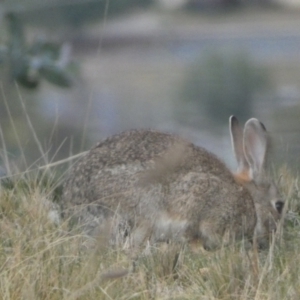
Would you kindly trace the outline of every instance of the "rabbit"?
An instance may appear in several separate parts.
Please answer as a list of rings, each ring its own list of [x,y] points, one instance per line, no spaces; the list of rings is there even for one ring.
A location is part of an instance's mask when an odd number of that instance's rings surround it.
[[[270,234],[276,229],[276,225],[282,214],[284,203],[273,180],[267,176],[267,159],[269,147],[269,139],[265,126],[255,118],[249,119],[243,129],[234,115],[229,120],[231,139],[238,166],[237,173],[232,173],[226,165],[212,153],[175,135],[152,130],[131,130],[110,137],[96,145],[72,167],[63,187],[63,205],[65,214],[83,226],[86,233],[93,236],[104,231],[113,236],[122,227],[124,236],[129,235],[134,246],[142,245],[146,241],[153,243],[172,240],[187,243],[200,242],[206,250],[218,248],[224,243],[244,238],[252,242],[255,237],[260,248],[268,247]]]

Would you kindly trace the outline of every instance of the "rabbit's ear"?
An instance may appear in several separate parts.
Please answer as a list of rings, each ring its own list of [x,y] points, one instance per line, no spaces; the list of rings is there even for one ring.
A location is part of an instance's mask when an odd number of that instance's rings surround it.
[[[250,167],[244,153],[243,136],[243,128],[239,125],[239,121],[238,120],[235,116],[231,116],[229,119],[229,128],[231,136],[231,140],[233,149],[238,165],[238,173],[247,173],[250,169]]]
[[[245,156],[250,166],[252,178],[255,179],[260,178],[264,171],[266,162],[266,158],[268,150],[268,137],[266,129],[264,125],[256,119],[252,118],[247,121],[245,125],[244,132],[244,150]]]

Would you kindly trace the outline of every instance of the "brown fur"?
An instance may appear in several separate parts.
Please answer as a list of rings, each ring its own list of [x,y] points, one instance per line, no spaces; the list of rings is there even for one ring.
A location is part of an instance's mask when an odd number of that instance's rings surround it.
[[[72,168],[64,184],[63,203],[67,215],[72,216],[82,225],[89,234],[95,234],[105,221],[115,225],[110,233],[114,238],[121,226],[127,226],[134,245],[142,244],[146,239],[153,242],[170,240],[189,241],[200,240],[206,248],[210,249],[219,246],[225,234],[229,232],[230,239],[244,237],[252,239],[257,221],[255,206],[251,192],[242,184],[248,179],[246,174],[241,173],[234,177],[224,164],[214,155],[205,150],[174,135],[151,130],[132,130],[111,137],[101,142],[79,161]]]
[[[247,183],[251,182],[252,179],[251,178],[249,172],[245,171],[243,171],[238,173],[237,173],[233,175],[235,179],[236,182],[240,184],[245,185]]]

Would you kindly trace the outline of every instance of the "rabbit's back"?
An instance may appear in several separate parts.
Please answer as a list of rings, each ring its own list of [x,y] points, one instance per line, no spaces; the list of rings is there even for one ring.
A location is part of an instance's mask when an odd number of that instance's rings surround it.
[[[203,148],[194,145],[174,135],[151,130],[131,130],[108,138],[98,144],[76,163],[69,173],[69,175],[64,185],[64,198],[75,204],[79,204],[88,203],[100,200],[102,194],[105,195],[105,191],[111,193],[107,190],[113,190],[117,193],[130,186],[129,177],[136,173],[136,178],[141,185],[161,180],[166,181],[173,181],[182,177],[192,172],[215,175],[225,181],[232,182],[233,178],[231,173],[220,160]],[[189,183],[193,184],[190,178]]]
[[[141,215],[143,220],[156,223],[154,233],[156,241],[167,234],[165,228],[170,222],[170,236],[174,235],[171,230],[186,231],[188,235],[196,238],[207,231],[207,235],[216,234],[222,235],[230,227],[235,227],[235,235],[241,235],[245,230],[243,222],[248,219],[248,234],[252,235],[256,220],[254,204],[248,192],[241,186],[236,183],[231,173],[221,161],[204,149],[186,141],[174,135],[150,130],[133,130],[111,137],[100,143],[78,162],[71,171],[64,188],[64,202],[67,208],[72,208],[82,205],[86,205],[90,215],[105,218],[119,211],[123,218],[132,222],[142,222],[135,217]],[[153,226],[149,223],[144,226]]]

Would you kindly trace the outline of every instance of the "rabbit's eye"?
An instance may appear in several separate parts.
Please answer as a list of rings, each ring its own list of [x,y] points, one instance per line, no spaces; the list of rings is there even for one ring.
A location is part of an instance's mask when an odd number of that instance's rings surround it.
[[[284,206],[284,202],[282,201],[277,201],[275,204],[275,206],[279,214],[281,214]]]

